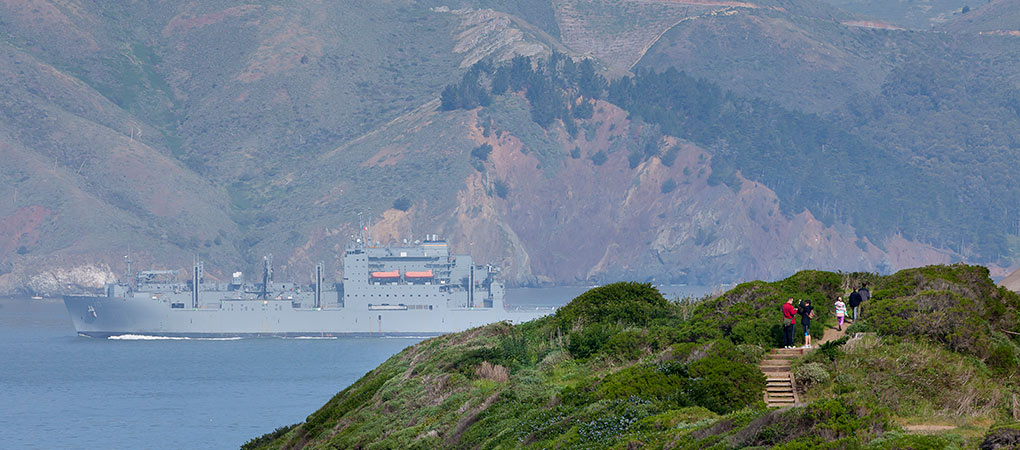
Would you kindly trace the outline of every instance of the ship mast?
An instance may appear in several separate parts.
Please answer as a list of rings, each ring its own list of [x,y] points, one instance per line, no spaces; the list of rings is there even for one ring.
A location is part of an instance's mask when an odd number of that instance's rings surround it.
[[[197,309],[199,306],[199,295],[201,278],[203,277],[203,264],[196,255],[193,267],[192,294],[192,305],[193,309]]]
[[[322,277],[323,267],[323,263],[319,262],[316,267],[315,283],[314,300],[314,308],[318,309],[321,307],[322,285],[323,278]]]
[[[268,298],[268,285],[272,278],[272,254],[267,255],[269,256],[264,256],[263,265],[262,281],[261,288],[258,298],[264,300]]]

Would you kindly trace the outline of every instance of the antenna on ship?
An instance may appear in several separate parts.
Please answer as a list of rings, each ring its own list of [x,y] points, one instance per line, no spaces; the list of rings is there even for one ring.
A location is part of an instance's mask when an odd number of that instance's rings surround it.
[[[364,246],[370,246],[369,242],[366,238],[365,234],[370,228],[365,226],[363,217],[363,213],[359,212],[358,214],[359,222],[359,232],[358,234],[359,238],[359,242]]]
[[[130,256],[130,246],[129,248],[128,255],[124,256],[126,264],[126,268],[125,279],[126,279],[128,283],[130,283],[131,277],[131,265],[133,261],[132,260]]]
[[[258,298],[264,300],[268,298],[268,285],[272,278],[272,254],[268,254],[270,255],[264,256],[263,265],[262,283],[260,292]]]

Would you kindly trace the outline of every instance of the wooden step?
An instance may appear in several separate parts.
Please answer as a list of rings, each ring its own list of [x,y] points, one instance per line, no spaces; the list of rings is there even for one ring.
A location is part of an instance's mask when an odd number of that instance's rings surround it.
[[[769,374],[776,374],[780,373],[785,374],[789,374],[789,366],[759,366],[760,370],[768,375]]]
[[[784,361],[764,361],[759,363],[759,367],[789,367],[792,365],[788,362]]]
[[[786,348],[778,348],[770,350],[771,355],[802,355],[809,349],[800,348],[784,349]]]
[[[766,376],[767,381],[772,380],[779,379],[790,380],[791,373],[788,371],[784,372],[768,372],[764,373]]]
[[[769,399],[788,399],[792,401],[793,401],[795,397],[793,393],[791,392],[789,393],[769,393]]]
[[[803,355],[796,353],[788,353],[790,354],[782,353],[777,353],[769,355],[769,359],[780,359],[793,360],[797,359]]]
[[[769,387],[766,388],[766,391],[770,393],[770,394],[775,392],[778,393],[793,392],[793,390],[792,386],[788,385],[787,386],[783,386]]]

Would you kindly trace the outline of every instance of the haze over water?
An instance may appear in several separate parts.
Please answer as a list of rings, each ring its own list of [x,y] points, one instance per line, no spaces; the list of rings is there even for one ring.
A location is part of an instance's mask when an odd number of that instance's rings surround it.
[[[0,414],[0,449],[109,448],[179,449],[184,448],[236,448],[248,440],[284,425],[300,422],[336,394],[392,355],[423,339],[386,337],[321,339],[162,340],[158,339],[93,339],[77,337],[61,300],[0,299],[0,398],[4,399]],[[561,306],[587,288],[551,288],[547,289],[509,289],[508,302],[522,307]],[[660,288],[668,295],[703,295],[707,288],[668,286]]]

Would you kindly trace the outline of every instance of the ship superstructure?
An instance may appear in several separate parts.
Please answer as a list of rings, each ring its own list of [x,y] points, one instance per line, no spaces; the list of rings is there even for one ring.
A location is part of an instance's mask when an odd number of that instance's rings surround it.
[[[64,296],[65,304],[79,335],[95,337],[126,335],[221,337],[244,336],[325,336],[379,334],[406,335],[434,335],[462,330],[499,321],[522,322],[549,314],[551,310],[507,310],[504,304],[504,284],[497,279],[498,269],[491,266],[474,264],[470,255],[452,255],[445,241],[433,236],[427,240],[401,246],[371,246],[359,238],[347,246],[344,257],[343,283],[328,285],[324,282],[322,264],[318,265],[310,283],[273,282],[271,257],[264,260],[262,272],[256,282],[247,282],[241,272],[235,272],[229,282],[206,282],[202,263],[195,262],[188,281],[180,282],[175,271],[142,271],[135,275],[134,283],[118,283],[109,285],[105,296]]]

